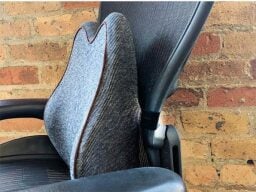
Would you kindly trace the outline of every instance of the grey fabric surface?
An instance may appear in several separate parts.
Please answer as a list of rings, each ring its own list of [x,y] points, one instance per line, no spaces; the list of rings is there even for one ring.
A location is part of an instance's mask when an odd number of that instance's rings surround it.
[[[97,43],[90,44],[87,39],[86,32],[81,28],[76,35],[74,42],[70,60],[65,73],[61,81],[50,98],[46,106],[44,116],[45,123],[48,134],[53,144],[61,156],[69,166],[74,162],[70,162],[75,158],[71,156],[73,149],[73,155],[75,153],[78,143],[79,138],[82,133],[85,123],[98,88],[103,67],[105,47],[106,35],[105,37],[106,30],[104,29],[99,32],[99,38],[97,38]]]
[[[29,160],[18,160],[7,162],[0,162],[0,192],[6,192],[20,190],[29,188],[41,185],[44,185],[58,182],[70,179],[68,167],[66,166],[64,162],[54,159],[34,159]]]
[[[140,117],[140,108],[138,103],[137,86],[137,73],[135,55],[132,35],[126,20],[121,14],[115,13],[111,13],[103,22],[99,27],[97,32],[93,35],[92,29],[96,29],[96,24],[83,25],[79,30],[75,38],[69,64],[65,73],[61,81],[47,103],[44,116],[46,129],[53,144],[70,169],[70,173],[72,178],[98,174],[111,171],[130,168],[139,166],[139,135],[138,124]]]
[[[81,27],[82,28],[84,28],[86,32],[87,36],[90,41],[93,41],[93,39],[95,36],[95,34],[99,26],[98,27],[98,23],[94,22],[86,22],[82,24]]]

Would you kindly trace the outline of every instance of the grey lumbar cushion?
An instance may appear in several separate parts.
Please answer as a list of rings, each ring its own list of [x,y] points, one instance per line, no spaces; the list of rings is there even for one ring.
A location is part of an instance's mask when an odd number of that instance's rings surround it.
[[[138,128],[138,124],[140,116],[140,108],[138,103],[137,84],[137,72],[134,48],[132,36],[128,23],[124,16],[118,13],[111,13],[103,22],[99,27],[96,23],[88,23],[83,25],[78,31],[75,37],[72,51],[66,71],[61,81],[53,93],[48,102],[46,107],[44,116],[46,129],[51,140],[60,155],[70,168],[71,177],[74,178],[102,173],[105,172],[135,167],[139,166]]]

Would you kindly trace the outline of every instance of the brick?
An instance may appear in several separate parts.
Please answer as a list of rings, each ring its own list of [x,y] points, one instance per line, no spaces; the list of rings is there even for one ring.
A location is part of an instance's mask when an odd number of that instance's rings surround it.
[[[158,120],[160,120],[160,124],[167,125],[174,125],[176,121],[176,118],[174,114],[165,114],[161,113],[160,115],[160,119]]]
[[[11,15],[19,15],[30,14],[34,15],[35,14],[48,12],[58,10],[61,8],[61,4],[58,2],[7,2],[9,3],[4,3],[4,13]]]
[[[30,44],[32,43],[26,44],[10,45],[10,50],[11,56],[15,59],[22,59],[30,61],[41,61],[58,60],[62,60],[66,58],[67,56],[67,45],[66,43],[62,44],[53,42],[45,41],[43,42],[38,43]]]
[[[4,46],[2,45],[0,45],[0,61],[5,59],[6,57],[6,51]]]
[[[35,84],[39,83],[38,76],[38,69],[35,67],[29,66],[25,66],[19,67],[21,66],[17,66],[13,67],[8,67],[0,68],[0,85],[14,85]]]
[[[99,14],[100,9],[98,8],[93,10],[95,11],[94,12],[97,17]]]
[[[45,36],[64,35],[69,34],[74,32],[72,28],[71,31],[69,27],[70,23],[70,20],[72,16],[71,14],[67,14],[63,15],[59,15],[47,17],[38,17],[35,23],[36,32],[41,35],[44,36]]]
[[[29,118],[23,118],[18,119],[12,119],[4,120],[0,121],[0,132],[29,132],[27,133],[34,132],[43,132],[42,127],[43,129],[43,121],[41,120]]]
[[[30,25],[28,21],[24,20],[7,21],[3,20],[1,21],[0,19],[0,37],[8,38],[19,37],[26,37],[30,36]]]
[[[206,64],[206,70],[205,77],[206,81],[214,83],[223,81],[227,81],[232,80],[230,81],[245,79],[249,79],[248,75],[246,73],[245,68],[246,64],[244,61],[238,60],[231,60],[227,61],[212,61]]]
[[[72,15],[72,14],[59,15],[44,17],[38,17],[35,23],[36,32],[41,35],[44,36],[54,36],[72,34],[78,29],[81,24],[87,21],[91,21],[96,20],[93,10],[84,10],[86,11],[76,12]]]
[[[256,184],[256,176],[255,171],[253,166],[243,165],[224,165],[222,169],[221,168],[220,178],[222,183],[232,185],[249,186],[255,186]]]
[[[216,192],[241,192],[241,189],[237,188],[238,189],[230,189],[220,188],[216,190],[213,191]],[[252,192],[254,191],[248,190],[243,190],[243,192]]]
[[[255,44],[256,38],[256,33],[254,32],[232,32],[225,34],[223,37],[223,43],[222,54],[230,58],[249,58],[254,56],[255,58],[256,54],[256,48]]]
[[[248,76],[245,69],[246,63],[243,61],[237,60],[233,60],[231,61],[212,61],[199,63],[197,62],[193,62],[186,65],[182,73],[180,78],[183,83],[187,84],[191,84],[195,83],[205,85],[203,84],[207,83],[215,85],[218,81],[218,83],[235,82],[241,82],[241,80],[250,80],[249,74]]]
[[[254,59],[250,61],[251,69],[251,73],[254,79],[256,79],[256,59]]]
[[[63,8],[69,10],[69,9],[73,9],[88,8],[98,8],[100,4],[99,2],[65,2],[61,5],[63,5]]]
[[[203,134],[207,133],[212,134],[220,133],[235,134],[248,133],[249,121],[248,115],[244,112],[238,113],[234,111],[229,112],[215,111],[182,111],[181,118],[182,124],[186,132],[191,133]]]
[[[209,165],[193,165],[195,166],[190,166],[185,168],[184,175],[185,181],[189,183],[190,184],[197,186],[201,185],[204,186],[214,186],[216,183],[218,179],[217,173],[215,168],[213,166]]]
[[[256,10],[255,7],[255,3],[247,2],[216,2],[213,7],[207,20],[206,25],[207,26],[228,25],[249,25],[253,24],[254,19],[253,16]]]
[[[66,66],[54,65],[56,66],[49,65],[48,66],[44,66],[41,70],[41,83],[46,84],[50,84],[57,85],[57,84],[61,79],[63,75],[66,68]]]
[[[204,32],[203,34],[202,32],[197,40],[195,45],[192,51],[192,55],[195,56],[203,56],[219,52],[221,46],[220,45],[220,37],[215,34],[210,33],[208,32]]]
[[[250,87],[227,88],[226,88],[222,87],[221,88],[211,89],[208,92],[207,98],[207,102],[209,107],[230,107],[249,106],[255,106],[256,104],[256,96],[255,98],[256,92],[256,88]]]
[[[195,189],[189,189],[188,187],[187,192],[203,192],[201,190]]]
[[[182,158],[187,159],[206,159],[208,158],[210,153],[209,144],[207,142],[201,141],[182,140],[181,140]]]
[[[204,98],[203,97],[203,94],[201,90],[199,89],[192,89],[178,88],[173,95],[167,99],[166,104],[166,106],[172,107],[173,106],[177,107],[178,106],[182,106],[186,107],[197,106],[199,105],[200,99]]]
[[[13,89],[9,91],[0,91],[0,100],[5,99],[16,99],[33,98],[47,98],[51,95],[53,88],[51,89],[27,89],[21,88],[19,89]]]
[[[217,158],[230,159],[241,159],[245,160],[256,159],[256,139],[242,138],[238,138],[240,139],[219,139],[213,140],[212,145],[212,152]]]
[[[207,63],[198,63],[190,62],[192,63],[187,63],[184,68],[179,78],[181,81],[181,83],[184,83],[186,85],[191,84],[204,85],[205,83],[205,78],[207,71],[207,66],[206,68]]]

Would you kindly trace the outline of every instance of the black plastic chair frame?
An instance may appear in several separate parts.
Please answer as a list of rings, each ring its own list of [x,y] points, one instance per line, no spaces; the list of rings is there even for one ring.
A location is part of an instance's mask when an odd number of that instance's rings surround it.
[[[47,102],[47,99],[11,99],[7,100],[0,100],[0,120],[15,118],[23,118],[30,117],[39,119],[43,120],[43,115],[45,106]]]

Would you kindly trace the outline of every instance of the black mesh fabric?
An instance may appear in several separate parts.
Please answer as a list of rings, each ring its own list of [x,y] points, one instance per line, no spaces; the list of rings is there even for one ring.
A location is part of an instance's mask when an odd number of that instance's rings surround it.
[[[120,12],[127,18],[130,24],[134,37],[137,61],[139,81],[139,89],[140,103],[144,110],[145,101],[150,95],[155,84],[161,72],[167,64],[167,61],[184,32],[194,13],[199,2],[102,2],[101,7],[99,21],[101,22],[110,12]]]
[[[31,160],[21,160],[5,162],[0,162],[0,192],[14,191],[19,190],[30,188],[36,186],[42,185],[59,182],[61,181],[70,179],[69,176],[69,171],[67,167],[63,162],[58,159],[35,159]]]

